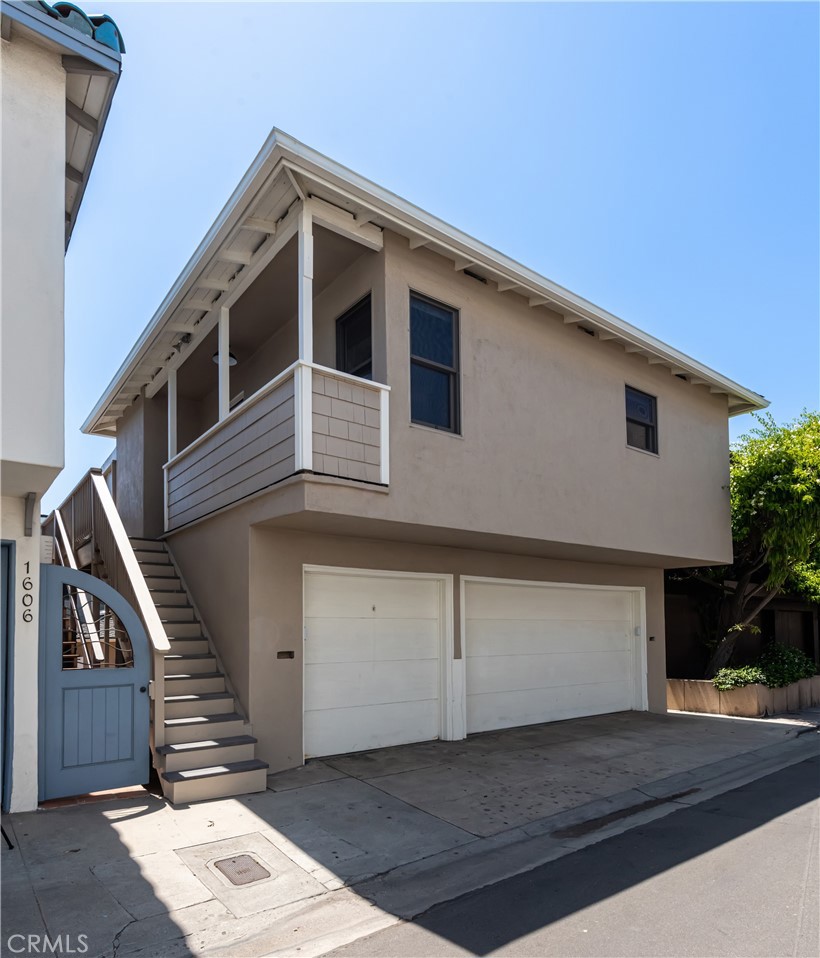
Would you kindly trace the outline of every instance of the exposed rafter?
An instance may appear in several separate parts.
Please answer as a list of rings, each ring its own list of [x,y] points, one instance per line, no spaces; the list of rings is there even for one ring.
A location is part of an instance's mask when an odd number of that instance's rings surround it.
[[[273,235],[277,229],[277,223],[260,217],[250,216],[240,225],[242,229]]]
[[[429,245],[429,240],[427,238],[420,236],[413,236],[409,238],[409,246],[411,250],[412,250]]]
[[[203,277],[198,280],[197,285],[198,287],[218,291],[226,291],[230,289],[232,281],[228,280],[221,280],[210,277]]]
[[[497,286],[498,292],[504,292],[513,290],[520,289],[520,284],[512,281],[502,280],[497,280]]]
[[[99,126],[98,120],[93,117],[71,101],[66,99],[66,116],[73,120],[82,128],[94,135],[98,134]]]
[[[244,251],[227,249],[219,251],[219,257],[220,261],[246,266],[250,264],[252,260],[252,253]]]
[[[473,259],[461,257],[457,257],[454,262],[454,269],[457,271],[462,271],[476,265]]]

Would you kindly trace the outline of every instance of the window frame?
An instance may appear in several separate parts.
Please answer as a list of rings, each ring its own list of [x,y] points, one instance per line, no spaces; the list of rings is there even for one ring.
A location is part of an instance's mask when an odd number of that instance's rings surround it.
[[[626,442],[627,447],[650,455],[659,456],[659,434],[658,411],[658,401],[656,396],[636,387],[626,383],[624,391],[625,407]],[[651,401],[652,419],[651,424],[630,417],[628,413],[628,405],[630,392]],[[636,445],[629,440],[629,426],[630,422],[649,430],[651,441],[649,447]]]
[[[336,351],[336,370],[369,381],[374,381],[373,374],[373,323],[372,290],[369,290],[335,319]],[[370,377],[361,376],[358,372],[352,372],[342,366],[345,356],[345,345],[341,334],[343,325],[366,301],[370,305]]]
[[[410,419],[411,424],[456,436],[461,436],[461,399],[460,392],[461,384],[460,361],[460,309],[410,288],[408,300],[408,338]],[[453,358],[453,366],[451,367],[414,354],[412,350],[412,307],[414,299],[444,310],[452,314]],[[450,425],[444,426],[413,418],[412,371],[414,364],[449,376],[450,386]]]

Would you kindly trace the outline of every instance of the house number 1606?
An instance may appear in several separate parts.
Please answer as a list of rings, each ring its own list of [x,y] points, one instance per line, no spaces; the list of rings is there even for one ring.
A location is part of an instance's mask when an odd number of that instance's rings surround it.
[[[25,562],[25,575],[22,581],[23,594],[21,602],[23,607],[22,616],[23,622],[30,623],[33,619],[33,613],[32,609],[33,601],[33,583],[30,576],[30,562]]]

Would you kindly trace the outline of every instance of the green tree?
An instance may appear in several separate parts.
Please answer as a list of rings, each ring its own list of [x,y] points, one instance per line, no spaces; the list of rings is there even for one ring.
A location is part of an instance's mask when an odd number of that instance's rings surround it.
[[[715,647],[707,667],[706,677],[711,677],[730,662],[738,636],[773,599],[787,589],[814,601],[820,600],[820,413],[805,412],[793,422],[779,427],[770,415],[756,416],[757,425],[732,448],[730,456],[730,492],[734,554],[733,566],[709,571],[707,576],[692,569],[693,574],[722,590]]]

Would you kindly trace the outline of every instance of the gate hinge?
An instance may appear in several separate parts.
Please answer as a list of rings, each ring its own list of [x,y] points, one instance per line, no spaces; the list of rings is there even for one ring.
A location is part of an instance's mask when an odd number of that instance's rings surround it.
[[[148,684],[148,691],[149,699],[153,701],[155,698],[155,680],[151,679]]]

